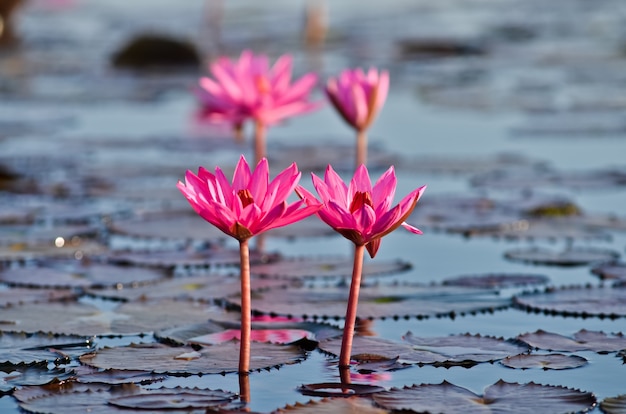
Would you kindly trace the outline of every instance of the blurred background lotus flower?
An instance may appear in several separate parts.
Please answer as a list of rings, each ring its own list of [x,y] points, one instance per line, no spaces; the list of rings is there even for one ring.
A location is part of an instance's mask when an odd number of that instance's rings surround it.
[[[201,103],[200,118],[210,121],[231,123],[237,133],[241,133],[244,121],[251,120],[255,122],[255,161],[257,162],[265,156],[265,135],[267,127],[279,123],[287,118],[309,112],[318,108],[321,104],[309,101],[309,96],[317,81],[317,74],[308,73],[292,83],[292,72],[293,60],[290,55],[283,55],[270,67],[267,56],[254,54],[249,50],[244,50],[236,61],[223,56],[209,66],[213,77],[200,77],[197,95]]]
[[[326,170],[323,181],[312,173],[313,184],[322,201],[323,206],[317,213],[320,218],[335,230],[354,243],[354,262],[341,348],[339,364],[342,381],[350,382],[349,370],[352,342],[355,326],[364,255],[364,250],[367,249],[371,257],[375,256],[380,246],[381,238],[401,226],[415,234],[422,234],[420,230],[406,223],[406,219],[412,212],[427,186],[422,186],[412,191],[395,206],[391,207],[395,193],[397,182],[393,166],[391,167],[372,185],[367,168],[363,164],[358,167],[348,186],[329,164]],[[296,192],[303,200],[315,207],[319,202],[313,194],[301,186],[297,186]]]
[[[330,78],[327,82],[325,89],[327,97],[344,120],[357,131],[356,167],[367,163],[367,137],[366,132],[384,105],[389,90],[389,75],[387,71],[379,71],[371,67],[366,74],[361,68],[343,70],[336,78]]]
[[[242,154],[234,172],[231,184],[220,168],[216,166],[214,174],[200,166],[197,175],[190,171],[186,172],[185,183],[179,182],[177,186],[197,213],[208,222],[216,226],[222,231],[238,240],[240,245],[241,285],[241,339],[239,373],[249,372],[251,330],[251,309],[249,239],[253,236],[268,230],[290,224],[305,218],[317,212],[321,207],[318,201],[304,199],[288,204],[287,199],[294,191],[301,176],[295,163],[277,175],[274,180],[269,181],[269,168],[267,160],[263,158],[252,172],[244,156]]]

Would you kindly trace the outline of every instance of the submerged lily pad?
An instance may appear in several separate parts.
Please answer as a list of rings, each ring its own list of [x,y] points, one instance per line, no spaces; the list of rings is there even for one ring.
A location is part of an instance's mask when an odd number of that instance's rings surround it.
[[[80,357],[80,361],[85,364],[102,369],[109,369],[143,371],[175,375],[220,374],[238,371],[239,361],[239,341],[231,341],[214,345],[198,350],[190,346],[176,347],[171,347],[160,344],[134,344],[124,347],[104,348],[90,354],[86,354]],[[302,361],[305,357],[304,351],[296,346],[254,342],[251,347],[250,371],[274,368],[281,365],[296,363]]]
[[[365,384],[337,383],[317,383],[315,384],[305,384],[299,387],[298,391],[304,395],[320,397],[334,397],[349,398],[356,395],[362,396],[384,391],[383,387]],[[343,407],[348,408],[355,409],[359,407],[352,404],[348,406]]]
[[[74,260],[61,262],[49,262],[44,265],[13,268],[0,272],[0,282],[18,286],[63,288],[96,287],[116,287],[129,286],[157,280],[166,277],[167,273],[161,269],[111,265],[109,264]]]
[[[506,382],[501,380],[486,388],[483,395],[477,395],[466,389],[444,381],[440,384],[423,384],[410,387],[398,388],[393,388],[389,391],[373,395],[374,401],[383,408],[394,410],[410,410],[416,412],[435,412],[445,414],[459,413],[468,414],[491,412],[518,414],[522,406],[526,412],[543,413],[561,413],[582,412],[592,409],[596,403],[596,399],[592,393],[559,386],[537,384],[532,382],[524,384]]]
[[[504,358],[499,362],[504,366],[517,369],[524,369],[539,368],[545,370],[559,370],[577,368],[585,365],[589,362],[585,358],[575,355],[553,354],[524,354]]]
[[[533,248],[510,250],[505,253],[505,258],[513,261],[517,261],[535,264],[559,266],[585,266],[594,263],[613,260],[619,257],[619,253],[613,250],[590,248],[572,248],[562,251],[555,251],[543,248],[531,247]]]
[[[509,306],[510,299],[500,297],[492,290],[446,286],[405,284],[362,286],[359,299],[358,318],[366,318],[448,316],[453,316],[484,311],[491,311]],[[317,319],[344,318],[349,290],[348,286],[315,286],[313,287],[290,287],[282,289],[272,289],[257,293],[252,303],[253,310],[258,313],[283,315]],[[240,298],[227,298],[228,302],[239,305]]]
[[[573,352],[582,351],[591,351],[600,353],[615,352],[626,348],[626,339],[622,333],[608,335],[602,332],[594,331],[590,331],[583,329],[576,333],[571,337],[564,336],[559,334],[538,330],[533,333],[528,333],[518,336],[517,339],[535,348],[553,351]]]
[[[276,410],[275,414],[347,414],[351,413],[368,414],[385,414],[389,412],[383,409],[374,407],[370,400],[364,398],[354,397],[348,397],[344,398],[327,398],[317,401],[310,401],[306,403],[296,403]],[[346,387],[344,383],[344,389],[347,388],[347,392],[353,395],[358,393],[359,388],[352,384]],[[313,388],[309,385],[306,390],[304,385],[298,390],[306,395],[319,395],[317,394],[308,394],[308,388]],[[337,386],[337,384],[321,384],[321,386],[332,387],[329,391]],[[335,396],[336,392],[331,394]]]
[[[526,274],[503,274],[496,273],[494,274],[457,276],[457,277],[443,280],[442,284],[450,286],[458,286],[484,288],[488,289],[516,287],[522,286],[547,284],[550,280],[546,275]]]
[[[626,287],[621,288],[593,287],[573,287],[561,289],[550,289],[541,293],[529,293],[514,297],[514,304],[519,307],[534,311],[543,311],[544,313],[583,317],[593,316],[604,317],[626,317]]]
[[[271,263],[255,265],[251,266],[251,274],[257,276],[297,279],[330,278],[335,277],[352,277],[353,260],[348,258],[336,257],[303,257],[299,258],[288,259],[284,258]],[[391,261],[378,260],[374,261],[364,262],[362,275],[363,277],[374,276],[380,276],[401,273],[399,272],[410,270],[412,267],[410,263],[399,260]]]
[[[41,333],[30,334],[22,333],[9,333],[0,331],[0,365],[10,365],[33,364],[52,362],[56,363],[67,362],[71,356],[77,356],[91,350],[94,344],[92,338],[69,335],[56,335]]]
[[[149,332],[155,330],[204,321],[210,318],[217,318],[223,313],[206,305],[187,301],[164,301],[129,303],[120,305],[113,310],[107,311],[86,304],[76,303],[64,303],[30,304],[11,307],[3,310],[0,322],[0,330],[16,332],[46,332],[92,336],[97,335],[131,335]]]

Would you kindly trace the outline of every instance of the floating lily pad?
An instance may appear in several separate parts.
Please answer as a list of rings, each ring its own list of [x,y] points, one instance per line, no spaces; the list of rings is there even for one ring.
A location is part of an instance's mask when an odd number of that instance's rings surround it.
[[[521,219],[490,227],[486,226],[466,229],[465,233],[470,236],[486,236],[514,240],[522,239],[535,240],[556,240],[560,239],[575,240],[602,240],[606,241],[610,240],[610,235],[602,229],[595,226],[586,225],[584,221],[559,218],[544,218],[542,219]]]
[[[45,263],[45,265],[14,268],[0,272],[0,281],[11,285],[34,287],[75,288],[96,287],[117,287],[130,286],[165,278],[168,274],[160,269],[152,268],[124,266],[118,266],[110,264],[74,260],[70,262]]]
[[[61,247],[55,245],[53,241],[48,243],[28,244],[18,243],[6,246],[0,244],[0,262],[9,262],[16,261],[35,260],[45,258],[68,258],[81,259],[88,256],[105,253],[106,249],[102,244],[89,240],[79,240],[73,239],[68,243],[64,242]]]
[[[133,301],[131,300],[162,299],[184,299],[210,302],[241,293],[241,283],[238,275],[210,274],[198,275],[200,276],[179,277],[167,279],[157,283],[142,286],[134,287],[103,289],[87,289],[88,293],[95,296],[111,299]],[[262,279],[252,279],[251,284],[252,290],[266,289],[270,287],[284,286],[285,281]]]
[[[364,398],[352,397],[344,398],[327,398],[317,401],[310,401],[307,403],[297,403],[293,405],[288,405],[275,411],[276,414],[346,414],[350,413],[371,414],[385,414],[389,411],[374,407],[370,400]],[[348,386],[348,393],[355,394],[357,388],[353,384]],[[305,394],[304,385],[298,389],[305,395],[312,395],[310,394]],[[337,384],[330,384],[334,388]],[[308,387],[311,388],[310,384]],[[324,385],[329,386],[329,384]]]
[[[208,410],[223,409],[231,409],[235,407],[236,394],[219,390],[209,390],[177,388],[173,389],[162,388],[145,390],[141,394],[116,397],[108,400],[108,403],[114,406],[130,409],[170,410],[177,409],[204,409]],[[245,403],[238,403],[237,406],[241,407]]]
[[[68,289],[39,289],[17,288],[5,288],[0,286],[0,308],[21,304],[30,303],[40,303],[61,300],[76,298],[76,293]]]
[[[363,319],[367,318],[445,316],[452,316],[484,311],[491,311],[509,306],[510,300],[499,296],[492,290],[446,286],[432,286],[409,284],[362,286],[359,299],[358,316]],[[349,286],[336,286],[292,287],[281,289],[272,289],[257,293],[252,303],[253,310],[259,313],[298,316],[306,318],[341,318],[345,315]],[[236,305],[240,303],[238,298],[227,298],[228,302]]]
[[[14,225],[0,227],[0,245],[4,245],[15,246],[20,244],[27,246],[33,245],[35,246],[48,244],[60,248],[66,245],[78,246],[83,238],[93,237],[97,235],[97,228],[93,226],[82,225],[44,226],[42,225]]]
[[[272,145],[268,153],[269,164],[277,165],[281,163],[286,167],[285,160],[289,160],[289,163],[296,162],[301,171],[323,172],[330,163],[336,171],[354,171],[354,162],[355,154],[354,137],[347,136],[338,138],[334,141],[324,141],[314,136],[314,145]],[[384,170],[397,163],[398,158],[377,144],[370,144],[367,165],[370,170]]]
[[[542,293],[531,293],[518,296],[514,298],[514,302],[517,306],[528,310],[539,311],[552,314],[560,314],[566,316],[574,316],[585,317],[589,316],[610,317],[621,317],[626,316],[626,288],[586,287],[572,287],[574,288],[554,289],[550,289]]]
[[[116,220],[108,227],[112,232],[136,237],[165,239],[202,240],[213,241],[228,238],[225,234],[196,214],[191,211],[181,212],[171,212],[145,215],[141,217],[124,220]]]
[[[626,282],[626,263],[618,261],[611,261],[613,262],[604,263],[594,267],[591,269],[591,273],[598,276],[601,280],[614,280],[620,282]]]
[[[571,266],[584,266],[599,262],[614,260],[619,257],[619,253],[613,250],[592,248],[572,248],[562,251],[558,251],[542,248],[533,247],[531,248],[519,249],[506,251],[504,257],[513,261],[517,261],[534,264],[558,266],[568,267]]]
[[[590,171],[570,171],[566,172],[544,169],[528,169],[524,170],[514,169],[501,170],[487,173],[474,177],[471,181],[472,185],[479,187],[484,187],[501,190],[532,190],[540,187],[569,188],[577,190],[586,190],[609,189],[624,186],[626,174],[622,170],[616,169],[610,169]]]
[[[445,381],[440,384],[424,384],[401,388],[393,388],[389,391],[373,395],[374,400],[379,406],[391,410],[410,410],[416,412],[458,413],[471,414],[489,411],[501,413],[519,413],[522,406],[526,412],[561,413],[582,412],[592,409],[596,403],[596,399],[592,393],[559,386],[537,384],[532,382],[524,384],[506,382],[501,380],[486,388],[483,395],[477,395],[468,390]]]
[[[276,277],[294,279],[311,279],[315,278],[352,277],[353,259],[338,257],[303,257],[299,258],[288,259],[284,258],[271,263],[261,264],[251,266],[251,274],[254,275],[268,277]],[[362,277],[375,276],[380,276],[394,274],[409,270],[412,268],[410,263],[399,260],[391,261],[377,260],[364,263]]]
[[[469,175],[480,174],[504,168],[542,166],[542,162],[529,159],[519,154],[509,153],[503,153],[490,156],[472,157],[467,155],[466,157],[439,155],[418,156],[408,159],[402,159],[396,165],[398,169],[419,173],[424,173],[454,175]]]
[[[60,368],[47,369],[46,364],[36,365],[10,367],[11,371],[4,366],[0,372],[0,394],[4,392],[9,392],[17,387],[39,385],[44,385],[56,382],[68,380],[71,376],[71,372],[65,370]]]
[[[405,342],[409,343],[416,349],[429,351],[444,355],[448,358],[448,362],[463,362],[467,361],[476,362],[489,362],[498,360],[528,351],[528,347],[505,339],[486,336],[465,334],[463,335],[454,335],[442,337],[416,337],[409,331],[403,338]]]
[[[602,332],[594,331],[590,331],[583,329],[576,333],[571,337],[564,336],[559,334],[538,330],[533,333],[528,333],[518,336],[517,339],[528,344],[532,347],[552,351],[572,352],[583,351],[591,351],[600,353],[615,352],[626,348],[626,339],[622,333],[608,335]]]
[[[220,374],[238,371],[239,361],[239,341],[231,341],[196,350],[198,349],[189,346],[179,347],[171,347],[160,344],[132,344],[126,347],[104,348],[90,354],[86,354],[80,357],[80,361],[85,364],[102,369],[144,371],[174,375]],[[276,367],[281,365],[297,363],[305,358],[304,352],[298,346],[254,342],[251,346],[250,370],[252,371]]]
[[[229,266],[238,266],[240,262],[239,250],[220,247],[215,246],[204,250],[165,251],[149,252],[117,252],[110,255],[109,260],[114,263],[129,265],[146,266],[152,266],[168,268],[180,267],[191,268],[207,268]],[[262,253],[255,251],[250,251],[250,258],[251,264],[258,263],[265,263],[276,259],[275,255]]]
[[[599,405],[602,411],[607,414],[622,414],[626,413],[626,394],[623,394],[616,397],[608,397],[601,401]]]
[[[521,369],[539,368],[545,370],[559,370],[577,368],[585,365],[589,362],[585,358],[575,355],[553,354],[524,354],[504,358],[499,362],[503,365],[510,368]]]
[[[258,342],[291,343],[306,338],[318,341],[341,336],[342,330],[329,325],[309,322],[288,321],[270,322],[258,322],[252,321],[252,340]],[[155,337],[160,340],[177,345],[189,344],[210,345],[228,341],[234,338],[239,338],[240,324],[236,316],[230,313],[233,317],[233,321],[220,320],[185,326],[155,332]]]
[[[107,311],[85,304],[75,303],[64,303],[30,304],[14,306],[3,310],[0,322],[0,330],[16,332],[49,332],[63,334],[71,334],[91,336],[96,335],[127,335],[144,333],[192,323],[198,323],[211,318],[217,318],[223,313],[203,304],[186,301],[165,301],[131,303],[123,304],[113,310]]]
[[[33,364],[52,362],[55,363],[68,362],[71,357],[90,351],[94,344],[92,338],[68,335],[56,335],[40,333],[33,334],[0,332],[0,365],[10,365]]]
[[[543,285],[548,283],[550,279],[546,276],[533,274],[500,274],[496,273],[494,274],[461,276],[443,280],[442,285],[454,286],[473,287],[489,289],[505,288],[534,285]]]
[[[140,405],[144,409],[151,409],[151,407],[142,404],[141,395],[148,394],[147,400],[143,400],[146,404],[154,400],[155,394],[160,392],[162,398],[168,394],[183,393],[190,393],[190,395],[221,396],[234,402],[235,395],[221,390],[203,390],[178,387],[170,389],[147,390],[133,384],[127,384],[114,386],[98,384],[80,384],[72,382],[54,384],[43,387],[25,387],[15,392],[14,396],[20,403],[21,408],[30,412],[44,412],[52,414],[76,414],[88,412],[95,414],[120,413],[129,411],[120,405],[114,405],[113,402],[118,401],[124,402],[123,398],[138,397],[138,400],[128,400]],[[237,402],[230,404],[223,404],[221,399],[218,404],[212,404],[207,400],[207,406],[202,408],[202,412],[216,408],[236,408],[241,405]],[[174,414],[183,414],[199,412],[188,408],[176,408],[172,406],[166,412]]]
[[[114,385],[134,383],[135,384],[150,384],[155,382],[164,380],[167,376],[163,374],[159,374],[143,371],[117,370],[98,370],[86,365],[80,365],[72,368],[71,372],[72,376],[77,382],[86,384],[90,383],[109,384]]]
[[[361,363],[369,363],[379,361],[386,361],[395,360],[399,363],[406,364],[442,364],[447,361],[447,357],[428,350],[421,350],[407,343],[400,343],[380,338],[354,336],[352,348],[351,360]],[[341,348],[341,339],[333,339],[319,342],[319,349],[326,353],[338,356]]]

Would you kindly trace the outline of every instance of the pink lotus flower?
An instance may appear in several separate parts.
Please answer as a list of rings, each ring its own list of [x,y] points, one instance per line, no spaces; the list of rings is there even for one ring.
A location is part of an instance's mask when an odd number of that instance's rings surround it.
[[[197,175],[187,170],[184,184],[179,181],[177,186],[197,213],[207,221],[239,241],[240,249],[241,306],[240,350],[239,372],[243,374],[249,372],[251,333],[251,298],[249,244],[249,239],[253,236],[268,230],[296,222],[317,212],[322,205],[314,201],[305,199],[289,204],[285,201],[291,195],[298,183],[301,175],[295,163],[280,173],[273,181],[269,181],[269,167],[266,158],[261,159],[253,173],[242,155],[234,171],[232,184],[228,180],[220,168],[216,166],[214,175],[200,166]]]
[[[220,168],[216,166],[215,175],[200,166],[197,175],[188,170],[186,174],[185,183],[179,182],[177,186],[198,214],[225,233],[241,241],[268,230],[290,224],[315,213],[322,206],[313,200],[300,200],[288,205],[286,200],[293,192],[299,181],[301,174],[294,163],[270,182],[268,162],[265,158],[261,160],[253,173],[242,155],[234,172],[232,185],[228,180]]]
[[[251,119],[266,126],[278,123],[286,118],[311,111],[319,107],[318,103],[309,102],[309,95],[318,78],[314,73],[308,73],[292,84],[292,58],[289,54],[280,57],[270,69],[267,56],[255,56],[250,50],[244,50],[237,62],[225,57],[220,58],[209,67],[214,78],[206,77],[200,78],[197,93],[202,106],[201,116],[209,120],[230,122],[240,127],[246,119]]]
[[[348,187],[329,164],[323,181],[312,173],[313,184],[323,203],[323,208],[318,211],[318,216],[335,230],[358,246],[365,245],[371,257],[375,256],[380,246],[381,238],[401,226],[415,234],[421,234],[420,230],[406,223],[406,219],[410,214],[427,186],[422,186],[408,194],[395,207],[391,208],[396,187],[396,176],[392,166],[381,176],[373,187],[366,167],[362,165],[357,169]],[[313,206],[317,205],[317,199],[302,186],[297,186],[296,191],[300,197]]]
[[[350,383],[350,361],[353,335],[356,324],[358,300],[362,274],[364,252],[365,248],[373,259],[380,246],[381,238],[401,226],[415,234],[421,234],[420,230],[406,223],[406,219],[412,212],[426,187],[422,186],[408,194],[395,207],[391,208],[397,183],[393,166],[388,169],[373,186],[366,167],[362,163],[357,169],[348,187],[329,164],[323,181],[312,173],[313,184],[324,205],[317,213],[320,218],[338,232],[355,244],[353,268],[339,360],[341,382]],[[314,196],[302,186],[298,186],[295,191],[303,200],[315,206],[318,202]]]
[[[358,131],[364,131],[370,126],[385,103],[389,87],[389,75],[387,71],[378,72],[375,68],[370,68],[366,74],[361,68],[344,70],[337,78],[329,78],[325,90],[330,101],[346,122]]]

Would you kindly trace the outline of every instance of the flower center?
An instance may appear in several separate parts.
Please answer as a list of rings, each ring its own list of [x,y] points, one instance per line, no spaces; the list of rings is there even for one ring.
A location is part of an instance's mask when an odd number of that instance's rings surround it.
[[[270,83],[266,77],[262,75],[258,75],[255,79],[257,89],[260,93],[264,95],[269,93],[271,89],[271,87]]]
[[[350,213],[353,213],[365,205],[373,206],[371,195],[369,192],[365,192],[357,191],[354,196],[350,206]]]
[[[244,208],[249,205],[254,203],[254,200],[251,193],[248,189],[241,189],[243,190],[239,190],[237,194],[241,201]]]

